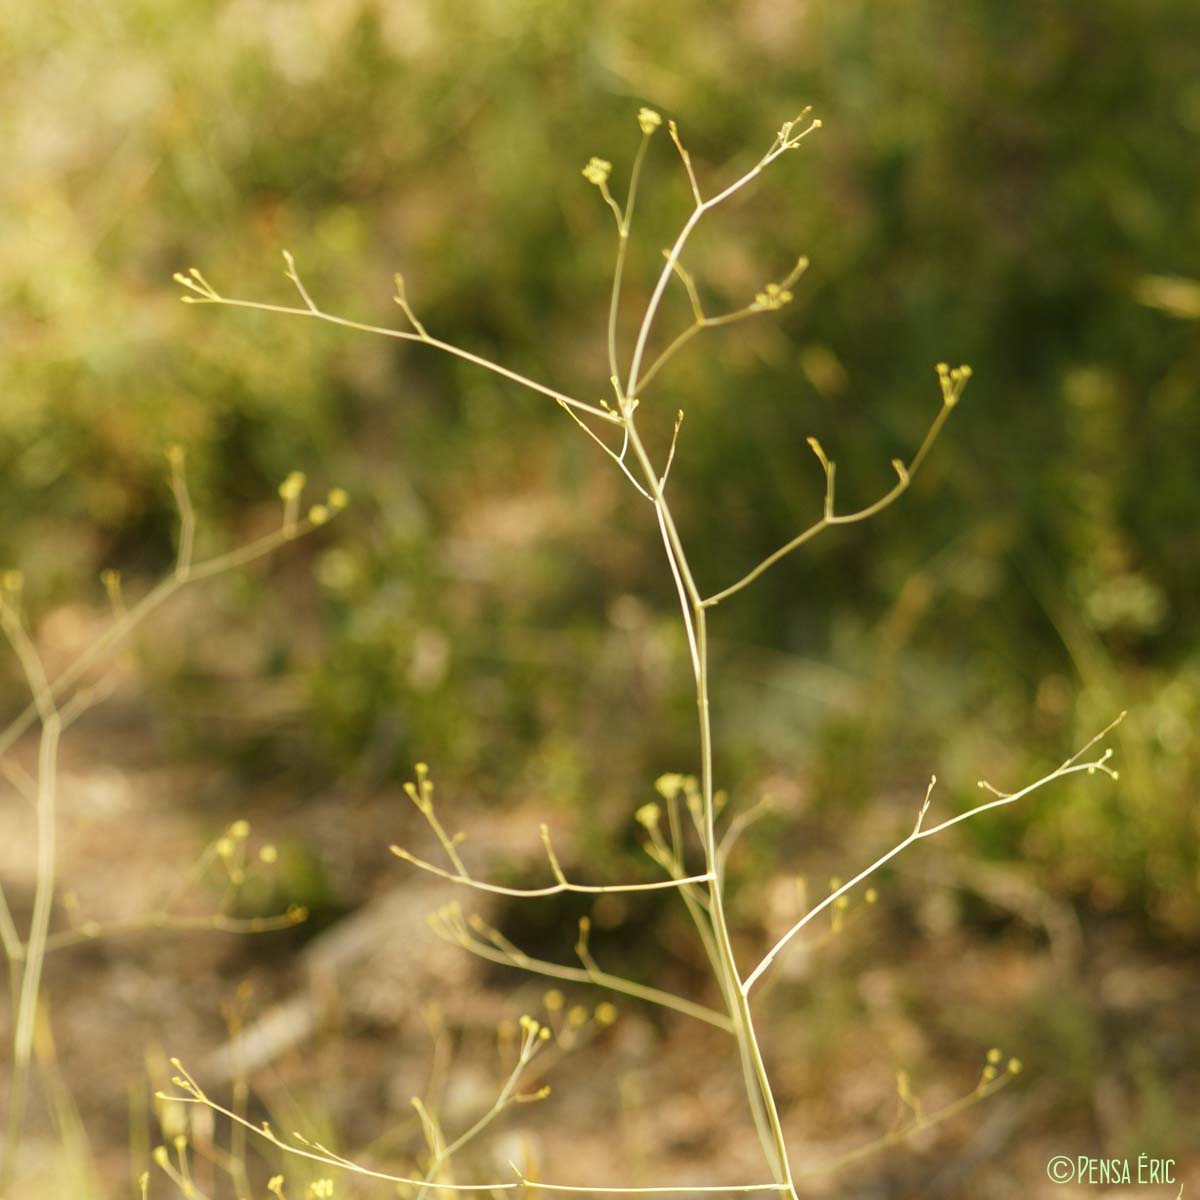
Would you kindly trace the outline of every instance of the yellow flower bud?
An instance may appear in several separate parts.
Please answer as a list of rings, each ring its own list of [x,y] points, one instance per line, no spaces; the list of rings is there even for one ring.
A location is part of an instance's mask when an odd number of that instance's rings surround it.
[[[647,107],[641,107],[638,113],[637,120],[642,133],[647,136],[653,133],[662,123],[662,117],[658,112]]]
[[[593,156],[584,168],[582,172],[587,181],[599,187],[605,185],[612,169],[612,165],[609,161]]]
[[[658,827],[661,816],[661,810],[659,804],[651,802],[639,807],[635,815],[635,820],[651,833]]]
[[[298,499],[307,480],[305,474],[299,471],[292,471],[280,485],[278,490],[280,497],[287,501]]]

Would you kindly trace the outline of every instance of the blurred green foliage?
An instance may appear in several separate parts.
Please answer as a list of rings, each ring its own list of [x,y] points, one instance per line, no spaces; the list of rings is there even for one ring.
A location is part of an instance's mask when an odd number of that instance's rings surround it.
[[[403,269],[416,310],[433,333],[587,397],[606,393],[603,324],[613,246],[611,220],[578,170],[595,153],[628,167],[641,102],[675,117],[709,188],[761,152],[782,120],[812,102],[826,128],[705,229],[687,259],[711,308],[736,307],[805,252],[814,263],[782,317],[705,336],[665,372],[645,406],[688,411],[672,484],[703,588],[722,587],[818,514],[822,481],[803,439],[815,434],[837,461],[844,504],[869,501],[890,482],[889,458],[909,452],[938,405],[935,361],[971,362],[976,381],[912,494],[870,526],[829,534],[715,613],[721,777],[743,799],[778,771],[803,780],[818,814],[853,813],[892,795],[902,824],[932,764],[955,786],[1030,779],[1126,707],[1119,788],[1072,786],[964,830],[980,854],[1029,857],[1052,888],[1184,935],[1199,928],[1196,722],[1200,715],[1195,486],[1200,326],[1137,300],[1143,276],[1200,277],[1200,11],[1193,1],[818,3],[520,0],[130,1],[99,7],[71,0],[10,10],[2,57],[5,222],[0,226],[1,560],[24,567],[35,613],[99,591],[95,573],[115,564],[133,581],[169,564],[173,533],[161,451],[185,443],[207,545],[225,545],[270,521],[277,481],[298,466],[320,487],[347,485],[356,505],[335,530],[215,600],[207,628],[248,627],[239,669],[291,682],[290,720],[256,741],[246,723],[188,724],[186,699],[158,720],[186,740],[216,739],[252,773],[300,783],[351,776],[370,786],[428,757],[448,784],[484,800],[537,796],[576,812],[586,835],[620,837],[644,779],[692,763],[692,711],[673,595],[648,513],[553,406],[432,352],[299,321],[180,306],[170,273],[196,263],[224,294],[292,303],[278,253],[287,247],[325,310],[389,323],[391,271]],[[686,183],[664,137],[652,149],[628,278],[644,288],[687,208]],[[154,661],[213,693],[224,683],[201,636]]]

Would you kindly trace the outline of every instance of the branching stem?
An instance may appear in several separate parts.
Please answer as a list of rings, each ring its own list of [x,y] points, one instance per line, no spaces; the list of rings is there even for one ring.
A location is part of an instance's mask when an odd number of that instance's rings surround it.
[[[5,1140],[0,1150],[0,1195],[8,1194],[25,1117],[45,954],[72,944],[138,928],[171,926],[253,932],[295,924],[300,910],[293,910],[281,917],[240,920],[222,913],[194,919],[162,911],[111,923],[88,922],[76,929],[50,934],[57,875],[57,785],[59,744],[63,730],[103,693],[104,681],[71,693],[91,667],[104,662],[146,617],[186,584],[219,574],[262,556],[328,518],[330,509],[319,519],[308,516],[229,553],[193,563],[196,518],[183,471],[183,452],[176,446],[168,452],[171,489],[179,511],[179,537],[175,569],[131,609],[115,606],[116,621],[57,677],[50,679],[13,599],[0,592],[0,628],[14,651],[32,698],[26,708],[0,735],[0,758],[34,722],[41,722],[36,780],[27,780],[22,772],[6,763],[8,779],[33,801],[36,823],[36,883],[28,936],[22,941],[1,888],[0,893],[0,942],[7,960],[14,1002],[13,1057]]]
[[[729,848],[753,814],[734,819],[721,842],[717,843],[708,626],[709,610],[747,587],[772,566],[830,526],[860,523],[883,511],[908,489],[971,376],[968,368],[937,365],[943,403],[911,461],[892,460],[898,481],[874,503],[846,514],[836,512],[836,467],[815,439],[809,441],[825,475],[822,517],[731,585],[707,597],[700,590],[665,492],[683,413],[676,420],[665,464],[658,468],[647,449],[635,417],[642,392],[671,358],[699,332],[780,307],[792,298],[789,289],[808,265],[802,257],[782,283],[769,284],[745,307],[720,316],[706,316],[695,282],[680,259],[702,218],[751,182],[767,167],[821,125],[805,112],[782,126],[768,150],[751,169],[707,200],[674,121],[668,128],[683,165],[694,202],[652,287],[623,377],[617,338],[630,224],[649,135],[662,119],[646,109],[639,116],[642,133],[624,211],[608,190],[609,162],[593,158],[582,174],[597,187],[616,220],[618,241],[607,320],[607,359],[616,408],[587,404],[429,335],[410,308],[400,277],[396,297],[412,326],[412,332],[369,325],[324,313],[311,299],[288,256],[288,272],[305,306],[300,308],[224,298],[196,271],[175,277],[191,293],[186,300],[315,318],[348,328],[424,343],[556,400],[617,465],[638,492],[652,503],[678,600],[695,684],[700,765],[699,798],[688,806],[698,830],[705,865],[702,873],[686,875],[677,799],[668,796],[671,846],[658,831],[656,813],[645,822],[652,835],[647,849],[671,878],[650,884],[591,886],[571,883],[543,831],[554,883],[541,888],[507,888],[472,879],[433,816],[431,799],[422,791],[415,796],[449,855],[452,869],[435,866],[393,845],[392,851],[416,867],[456,883],[505,896],[546,896],[564,892],[601,893],[679,889],[713,967],[727,1011],[720,1012],[601,971],[588,949],[586,918],[576,947],[582,966],[578,969],[530,958],[479,917],[465,918],[456,904],[439,911],[431,922],[436,932],[484,958],[563,980],[595,983],[706,1021],[732,1034],[737,1045],[750,1110],[773,1180],[769,1183],[727,1187],[619,1188],[536,1183],[543,1192],[634,1195],[768,1192],[798,1200],[781,1117],[756,1033],[749,991],[793,937],[815,917],[914,842],[992,808],[1012,803],[1058,778],[1086,771],[1112,773],[1108,752],[1089,762],[1082,759],[1103,733],[1046,777],[1014,793],[994,791],[995,799],[925,830],[922,823],[930,801],[928,792],[911,835],[805,913],[743,980],[735,957],[725,905],[724,870]],[[503,1192],[533,1184],[517,1171],[518,1181],[484,1185],[453,1185],[392,1177],[290,1145],[214,1103],[187,1076],[177,1082],[192,1103],[202,1103],[259,1133],[281,1149],[371,1177],[448,1190]],[[678,277],[691,304],[693,322],[646,365],[647,354],[666,289]],[[608,447],[579,413],[621,426],[621,451]],[[443,1162],[451,1152],[434,1129],[435,1158]],[[968,1100],[990,1093],[982,1084]],[[895,1129],[884,1141],[889,1145],[901,1136]]]
[[[1054,770],[1036,781],[1013,793],[997,793],[997,798],[968,810],[929,828],[922,828],[923,818],[929,803],[928,791],[913,830],[907,837],[824,898],[795,923],[776,943],[746,979],[742,987],[746,994],[790,941],[815,917],[915,842],[930,837],[984,812],[1013,803],[1057,780],[1076,773],[1095,774],[1098,770],[1116,779],[1118,774],[1107,764],[1112,751],[1105,751],[1097,760],[1082,762],[1078,760],[1126,717],[1124,711],[1079,751]],[[985,790],[995,791],[988,782],[980,780],[978,785]]]

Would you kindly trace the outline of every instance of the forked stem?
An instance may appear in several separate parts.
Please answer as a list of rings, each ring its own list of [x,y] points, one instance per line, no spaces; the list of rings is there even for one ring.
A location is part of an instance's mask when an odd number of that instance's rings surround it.
[[[197,563],[193,562],[196,519],[183,470],[183,449],[173,446],[166,452],[171,472],[170,485],[180,514],[179,542],[174,570],[131,609],[120,601],[119,577],[106,571],[105,584],[114,603],[115,622],[54,679],[49,677],[18,609],[14,591],[5,579],[0,595],[0,628],[17,658],[31,697],[26,709],[0,733],[0,759],[33,723],[41,723],[36,780],[29,780],[17,769],[8,769],[7,776],[33,803],[36,825],[36,881],[28,937],[22,941],[0,887],[0,943],[8,963],[14,1012],[12,1040],[13,1060],[4,1142],[0,1149],[0,1196],[6,1196],[12,1182],[26,1113],[45,958],[50,951],[87,940],[144,927],[186,926],[252,932],[295,924],[302,910],[291,910],[282,918],[235,919],[223,915],[192,920],[163,911],[107,924],[88,922],[78,929],[50,934],[57,877],[57,787],[59,746],[63,731],[97,696],[96,687],[79,687],[88,669],[105,662],[146,617],[185,585],[226,571],[264,555],[291,538],[319,526],[345,504],[346,496],[340,489],[330,494],[329,504],[314,506],[304,518],[285,521],[284,527],[238,549]]]
[[[486,958],[565,980],[596,983],[704,1020],[732,1034],[736,1042],[751,1113],[773,1181],[732,1186],[616,1188],[537,1183],[545,1192],[638,1195],[766,1192],[798,1200],[782,1122],[751,1013],[750,990],[789,941],[813,918],[907,846],[981,812],[1013,802],[1050,781],[1079,772],[1110,771],[1107,752],[1092,762],[1079,761],[1095,741],[1041,780],[1015,793],[995,792],[996,799],[926,830],[922,826],[929,795],[908,838],[832,893],[796,923],[744,980],[737,964],[724,903],[724,862],[739,825],[736,820],[722,841],[717,840],[709,659],[708,610],[750,585],[769,568],[829,527],[866,521],[905,493],[970,379],[970,368],[937,365],[943,404],[910,462],[892,461],[898,481],[871,505],[842,515],[836,511],[835,466],[814,438],[809,442],[825,474],[822,517],[725,589],[705,597],[698,587],[665,491],[682,413],[677,417],[665,466],[658,468],[648,452],[635,421],[640,393],[672,355],[700,331],[780,307],[791,299],[789,288],[808,264],[803,258],[781,283],[768,284],[749,306],[721,317],[706,317],[694,282],[681,263],[682,252],[703,217],[738,192],[821,124],[805,112],[782,126],[768,150],[749,171],[707,199],[673,121],[668,128],[686,173],[694,205],[669,251],[648,299],[622,382],[617,343],[618,321],[633,203],[649,135],[662,123],[658,114],[643,108],[638,117],[643,134],[624,211],[607,188],[611,163],[594,157],[582,173],[599,191],[617,219],[618,243],[607,321],[607,358],[617,408],[587,404],[429,335],[412,312],[399,279],[397,298],[415,331],[386,329],[332,316],[315,305],[288,259],[288,273],[305,303],[303,308],[226,299],[195,271],[175,278],[192,293],[184,299],[305,316],[423,344],[464,359],[556,400],[616,463],[636,490],[653,504],[667,562],[676,588],[694,677],[701,765],[698,802],[688,804],[701,838],[704,872],[687,873],[675,795],[668,798],[672,845],[656,835],[656,813],[648,821],[653,855],[672,877],[658,884],[594,887],[570,883],[544,831],[543,836],[554,882],[542,888],[513,889],[472,879],[438,825],[432,822],[453,869],[436,867],[395,846],[392,851],[421,869],[479,890],[521,896],[679,888],[716,975],[727,1011],[719,1012],[600,971],[590,953],[583,924],[577,949],[583,968],[565,967],[528,957],[498,932],[452,905],[434,916],[435,931]],[[648,350],[665,291],[673,277],[683,281],[695,321],[646,366]],[[375,1178],[401,1180],[287,1144],[267,1128],[254,1127],[209,1099],[186,1074],[178,1083],[189,1102],[205,1104],[252,1129],[283,1150]],[[518,1171],[518,1181],[474,1186],[408,1180],[430,1190],[505,1192],[533,1184]],[[621,427],[622,445],[618,453],[599,438],[580,414]],[[439,1161],[449,1158],[450,1148],[440,1148]],[[894,1130],[886,1144],[901,1137]]]

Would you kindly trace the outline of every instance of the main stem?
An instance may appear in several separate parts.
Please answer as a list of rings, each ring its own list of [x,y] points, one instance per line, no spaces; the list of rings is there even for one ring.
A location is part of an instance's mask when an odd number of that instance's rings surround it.
[[[707,612],[694,578],[661,481],[636,429],[631,412],[626,412],[628,439],[663,523],[670,562],[683,586],[681,600],[686,621],[689,616],[694,634],[694,667],[700,743],[704,854],[709,883],[710,916],[716,944],[719,982],[729,1004],[733,1028],[746,1079],[748,1098],[757,1122],[765,1121],[767,1137],[764,1149],[781,1193],[795,1200],[796,1194],[780,1117],[755,1030],[749,1002],[736,962],[724,907],[723,880],[717,853],[708,659]]]

